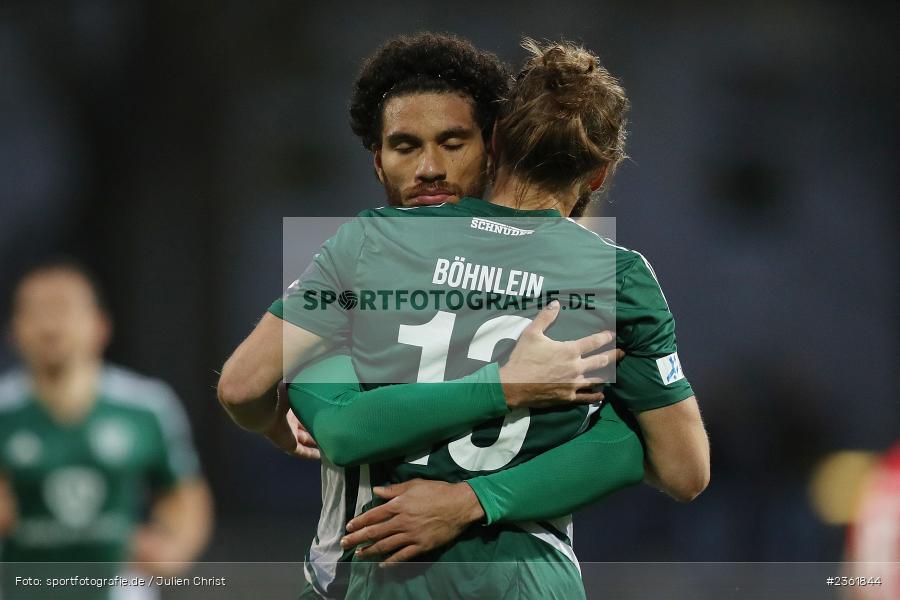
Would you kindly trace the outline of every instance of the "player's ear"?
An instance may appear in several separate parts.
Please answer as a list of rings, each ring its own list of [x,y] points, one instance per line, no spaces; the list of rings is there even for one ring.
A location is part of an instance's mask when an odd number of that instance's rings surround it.
[[[381,183],[384,184],[385,182],[384,175],[381,158],[381,149],[376,147],[373,145],[372,151],[373,153],[373,161],[376,175]]]
[[[99,310],[97,321],[96,343],[98,352],[102,354],[110,344],[113,332],[113,322],[111,316],[104,310]]]
[[[598,190],[603,184],[606,178],[608,171],[608,163],[606,163],[596,171],[594,175],[589,184],[591,192]]]

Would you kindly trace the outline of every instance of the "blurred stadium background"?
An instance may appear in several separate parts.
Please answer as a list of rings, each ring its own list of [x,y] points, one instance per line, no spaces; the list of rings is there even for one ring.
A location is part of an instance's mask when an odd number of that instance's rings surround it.
[[[813,487],[815,467],[839,450],[883,451],[900,438],[898,383],[898,287],[897,53],[897,4],[818,2],[703,3],[558,1],[531,5],[513,1],[436,3],[178,2],[163,0],[5,0],[0,7],[0,288],[5,317],[15,275],[28,261],[62,253],[82,258],[101,275],[118,329],[108,358],[171,382],[187,406],[203,462],[217,498],[217,531],[204,560],[302,560],[319,511],[318,465],[291,460],[232,425],[214,399],[215,371],[280,291],[282,216],[344,216],[384,202],[368,156],[349,130],[345,109],[359,61],[391,35],[429,29],[455,32],[517,64],[521,36],[575,39],[599,53],[613,72],[620,75],[632,99],[630,156],[597,214],[616,217],[619,242],[642,250],[654,263],[679,324],[680,354],[701,402],[712,440],[713,478],[708,490],[691,505],[678,505],[644,486],[622,492],[576,517],[576,549],[583,561],[836,561],[843,555],[845,509],[824,507],[868,461],[839,459]],[[2,347],[0,368],[15,364],[9,346]]]

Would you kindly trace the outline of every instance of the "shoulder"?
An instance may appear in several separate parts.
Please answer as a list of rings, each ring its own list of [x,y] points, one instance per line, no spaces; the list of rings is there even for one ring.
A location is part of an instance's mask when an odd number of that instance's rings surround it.
[[[145,376],[124,367],[108,364],[103,367],[100,384],[100,393],[109,404],[128,410],[137,411],[151,415],[159,421],[164,430],[187,426],[183,410],[175,393],[170,386],[161,380]]]
[[[30,380],[24,369],[17,368],[6,372],[0,375],[0,413],[9,413],[23,408],[28,403],[28,395],[31,388]]]
[[[564,221],[568,233],[575,244],[584,244],[592,249],[600,260],[615,260],[616,286],[619,291],[635,289],[645,290],[653,297],[660,296],[663,305],[668,306],[656,273],[650,262],[642,252],[622,245],[607,237],[601,235],[582,225],[573,219],[567,217]],[[576,235],[585,237],[581,239],[575,238]]]
[[[562,220],[562,225],[567,235],[572,236],[575,243],[583,243],[597,252],[603,253],[615,258],[617,266],[617,270],[621,273],[629,270],[637,264],[643,265],[652,271],[649,263],[642,253],[638,251],[619,244],[610,238],[600,234],[585,226],[574,219],[567,217]]]

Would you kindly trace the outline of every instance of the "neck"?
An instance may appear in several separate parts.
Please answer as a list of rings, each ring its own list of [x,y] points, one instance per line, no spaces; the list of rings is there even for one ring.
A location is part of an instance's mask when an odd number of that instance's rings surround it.
[[[564,216],[569,215],[577,200],[577,195],[574,191],[570,192],[552,192],[538,185],[530,184],[520,177],[503,169],[499,169],[492,189],[490,203],[522,210],[537,210],[556,209]]]
[[[74,423],[82,419],[93,406],[96,396],[97,381],[99,377],[100,365],[99,359],[91,359],[84,361],[76,361],[56,368],[34,369],[32,373],[37,399],[54,418],[65,423]]]

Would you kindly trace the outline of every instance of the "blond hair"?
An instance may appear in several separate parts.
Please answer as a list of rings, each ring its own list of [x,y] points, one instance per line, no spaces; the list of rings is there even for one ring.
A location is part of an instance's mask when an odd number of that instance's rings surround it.
[[[496,129],[497,159],[500,166],[506,166],[529,184],[535,184],[552,191],[565,189],[577,183],[582,184],[603,165],[607,165],[607,178],[625,157],[626,117],[629,103],[624,90],[616,78],[602,65],[597,57],[584,48],[568,42],[560,42],[541,45],[527,37],[521,44],[531,55],[516,80],[508,98],[504,102],[503,112]]]

